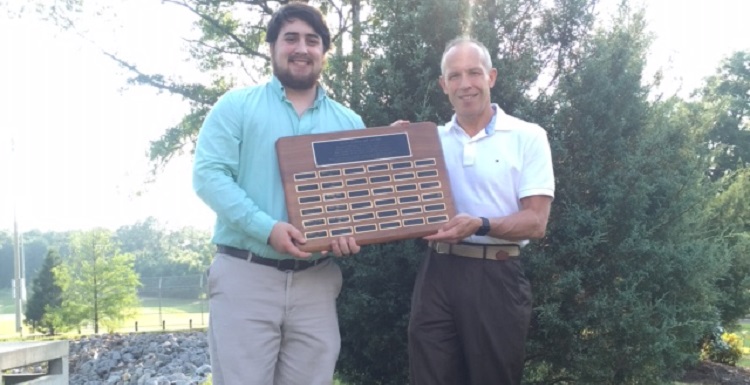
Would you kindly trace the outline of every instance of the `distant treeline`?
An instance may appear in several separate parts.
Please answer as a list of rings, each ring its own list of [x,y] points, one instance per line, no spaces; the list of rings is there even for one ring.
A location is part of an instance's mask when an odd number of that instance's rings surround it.
[[[113,242],[122,253],[129,253],[135,255],[135,269],[140,278],[165,276],[174,277],[189,275],[202,274],[209,265],[212,254],[209,231],[187,227],[176,230],[168,230],[154,218],[150,217],[143,221],[120,227],[113,234]],[[43,232],[36,230],[22,232],[23,253],[25,266],[25,276],[28,289],[42,266],[45,257],[50,250],[56,251],[64,260],[70,256],[70,240],[77,231],[55,232]],[[0,231],[0,288],[10,288],[15,271],[14,262],[14,246],[13,233],[8,231]]]

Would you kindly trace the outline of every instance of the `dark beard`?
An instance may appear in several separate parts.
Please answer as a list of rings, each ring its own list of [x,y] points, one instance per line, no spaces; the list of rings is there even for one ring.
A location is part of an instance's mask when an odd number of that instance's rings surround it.
[[[274,61],[272,64],[273,69],[273,73],[284,87],[295,90],[308,90],[314,87],[318,80],[320,73],[312,73],[308,76],[300,78],[301,77],[295,77],[291,72],[280,69]]]

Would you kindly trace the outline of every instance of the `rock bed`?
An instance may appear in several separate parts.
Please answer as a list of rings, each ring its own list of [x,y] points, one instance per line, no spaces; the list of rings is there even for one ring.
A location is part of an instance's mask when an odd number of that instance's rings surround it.
[[[195,385],[204,383],[211,371],[205,332],[185,332],[179,333],[112,334],[89,336],[70,341],[69,361],[70,365],[70,384],[75,385]]]

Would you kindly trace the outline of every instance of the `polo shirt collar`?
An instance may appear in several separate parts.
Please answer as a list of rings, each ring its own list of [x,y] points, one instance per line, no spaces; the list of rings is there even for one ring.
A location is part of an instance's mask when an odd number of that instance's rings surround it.
[[[271,88],[272,92],[278,96],[282,101],[288,101],[285,92],[283,84],[280,81],[274,74],[272,77],[270,83]],[[323,86],[318,82],[316,86],[316,98],[313,104],[313,108],[318,107],[319,104],[327,97],[327,93]]]
[[[505,115],[502,109],[496,103],[492,103],[491,107],[493,110],[493,115],[490,121],[484,129],[485,133],[485,136],[492,135],[497,129],[502,130],[506,130],[509,128],[504,126],[498,127],[497,126],[498,117],[503,118],[501,117]],[[452,128],[463,131],[463,130],[458,123],[456,114],[454,114],[450,123]]]

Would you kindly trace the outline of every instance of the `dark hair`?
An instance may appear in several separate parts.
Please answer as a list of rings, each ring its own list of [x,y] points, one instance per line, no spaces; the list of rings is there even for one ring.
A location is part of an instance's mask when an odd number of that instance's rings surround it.
[[[271,19],[268,24],[266,38],[266,42],[273,44],[277,39],[282,26],[287,22],[297,19],[302,20],[312,27],[315,32],[321,37],[325,54],[330,49],[330,33],[321,13],[318,9],[303,3],[296,2],[292,2],[281,7],[273,14]]]

